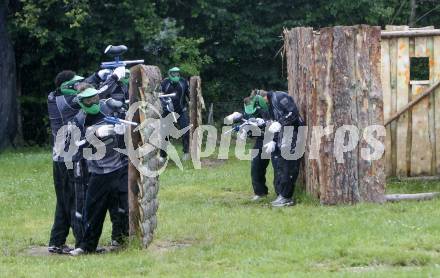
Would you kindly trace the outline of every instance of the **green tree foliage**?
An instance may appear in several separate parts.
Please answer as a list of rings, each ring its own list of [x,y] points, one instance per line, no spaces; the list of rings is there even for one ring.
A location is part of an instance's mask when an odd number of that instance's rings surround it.
[[[126,59],[145,59],[147,64],[159,65],[164,73],[170,66],[177,65],[188,75],[200,74],[203,80],[204,92],[207,103],[240,100],[254,88],[287,89],[287,83],[280,53],[283,43],[281,35],[284,28],[299,26],[311,26],[317,28],[336,25],[370,24],[382,26],[408,24],[411,8],[409,0],[356,0],[318,0],[314,1],[300,0],[279,1],[247,0],[189,0],[185,1],[151,0],[90,1],[82,0],[24,0],[10,2],[10,28],[16,53],[18,68],[24,96],[32,96],[41,101],[40,108],[24,107],[24,113],[29,113],[24,123],[33,127],[45,124],[40,120],[46,113],[43,101],[49,90],[53,88],[52,79],[59,70],[70,68],[85,76],[97,70],[100,62],[109,59],[101,53],[107,44],[126,44],[129,48]],[[438,25],[440,21],[440,4],[438,0],[416,0],[415,16],[416,26]],[[34,134],[28,134],[27,138],[35,138]],[[222,105],[225,111],[233,109]]]

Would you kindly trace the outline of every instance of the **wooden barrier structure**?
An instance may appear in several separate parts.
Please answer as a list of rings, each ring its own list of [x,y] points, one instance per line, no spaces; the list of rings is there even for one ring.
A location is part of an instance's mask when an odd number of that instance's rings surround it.
[[[440,175],[440,114],[437,110],[440,106],[440,82],[440,30],[429,27],[413,29],[406,26],[387,26],[381,35],[381,75],[383,92],[385,124],[387,128],[386,149],[386,172],[388,176],[408,177]],[[425,58],[427,70],[429,70],[429,77],[425,80],[411,80],[411,69],[417,66],[412,64],[413,58]]]
[[[198,76],[192,76],[190,79],[190,94],[189,115],[191,127],[190,132],[190,151],[192,159],[198,161],[200,160],[200,146],[201,134],[194,132],[198,127],[202,125],[202,110],[205,110],[205,105],[204,100],[202,95],[201,82],[201,78]]]
[[[142,247],[147,248],[152,240],[157,224],[156,214],[158,207],[158,202],[157,197],[159,186],[159,176],[145,176],[134,166],[134,161],[140,160],[141,165],[153,171],[160,168],[159,151],[157,144],[152,135],[153,131],[160,126],[155,124],[160,119],[161,109],[160,101],[157,96],[157,91],[162,80],[161,73],[158,67],[154,66],[150,66],[138,65],[131,68],[129,92],[130,102],[130,106],[136,103],[141,103],[138,109],[131,120],[141,123],[141,129],[135,132],[133,127],[130,125],[130,132],[127,142],[131,142],[136,153],[136,157],[130,157],[128,173],[129,223],[129,233],[131,239],[139,239]],[[141,154],[140,147],[147,145],[150,152]],[[129,145],[126,149],[130,150]]]
[[[308,127],[307,146],[304,160],[306,191],[319,199],[324,204],[351,204],[364,201],[381,203],[385,201],[385,178],[384,159],[368,161],[361,158],[361,149],[370,147],[361,139],[366,126],[383,124],[383,108],[380,72],[380,28],[363,25],[357,26],[340,26],[329,28],[323,28],[314,33],[312,28],[300,27],[284,31],[289,89],[289,94],[293,96]],[[337,163],[334,153],[334,144],[335,130],[344,125],[355,125],[359,130],[360,143],[351,151],[343,154],[344,163]],[[320,126],[327,129],[333,126],[333,130],[320,140],[319,155],[314,154],[312,159],[313,146],[317,146],[319,137],[313,136],[313,126]],[[382,136],[377,140],[384,141]]]

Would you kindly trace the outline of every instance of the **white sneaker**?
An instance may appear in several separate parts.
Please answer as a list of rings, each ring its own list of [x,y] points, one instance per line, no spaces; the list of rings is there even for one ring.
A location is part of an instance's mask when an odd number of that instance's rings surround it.
[[[184,153],[182,159],[184,161],[190,160],[190,154],[188,153]]]
[[[272,205],[274,207],[278,207],[293,206],[294,204],[294,202],[292,198],[287,198],[281,197],[277,202],[273,202]]]
[[[284,198],[280,195],[278,195],[276,199],[270,203],[273,204],[279,202],[280,200],[280,199]]]
[[[71,251],[70,250],[70,255],[75,256],[79,256],[84,254],[86,252],[81,248],[77,248],[75,249]]]
[[[251,199],[251,201],[256,202],[260,201],[261,200],[266,198],[268,196],[266,195],[254,195]]]

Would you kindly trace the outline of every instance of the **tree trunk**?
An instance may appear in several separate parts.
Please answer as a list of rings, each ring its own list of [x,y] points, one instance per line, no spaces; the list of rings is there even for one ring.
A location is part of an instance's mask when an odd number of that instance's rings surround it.
[[[417,2],[416,0],[410,0],[410,11],[409,26],[411,27],[415,27],[416,16]]]
[[[14,52],[10,38],[6,28],[7,24],[6,20],[7,10],[7,1],[0,1],[0,39],[0,65],[0,140],[0,149],[4,148],[12,144],[16,133],[16,106],[17,102],[16,95],[16,75],[15,57]]]
[[[139,238],[142,247],[147,248],[153,239],[153,234],[157,224],[156,214],[158,207],[158,202],[157,197],[159,186],[159,176],[153,174],[163,166],[159,158],[159,142],[160,138],[159,134],[161,109],[160,103],[155,90],[160,87],[160,83],[162,79],[159,68],[155,66],[146,66],[140,65],[131,68],[130,89],[129,87],[130,101],[130,108],[127,114],[128,120],[140,123],[136,128],[135,132],[132,126],[129,134],[126,134],[126,143],[129,156],[128,190],[129,200],[129,233],[131,239]],[[140,105],[131,119],[129,116],[136,105]]]
[[[21,75],[19,70],[17,70],[16,73],[17,78],[16,79],[16,85],[17,105],[16,116],[17,126],[16,137],[15,135],[14,144],[16,146],[24,146],[25,142],[24,141],[23,133],[22,116],[22,111],[21,107],[20,98],[22,95],[21,79]]]

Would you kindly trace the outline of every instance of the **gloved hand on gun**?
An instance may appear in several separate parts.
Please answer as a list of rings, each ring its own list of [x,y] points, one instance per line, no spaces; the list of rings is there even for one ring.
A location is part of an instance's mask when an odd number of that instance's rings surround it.
[[[123,135],[125,132],[127,124],[128,125],[137,126],[138,124],[138,123],[121,119],[116,117],[106,116],[104,119],[105,122],[110,124],[114,124],[114,132],[119,135]]]
[[[246,120],[244,119],[242,114],[238,112],[235,112],[225,118],[225,122],[230,122],[230,123],[234,122],[243,121],[243,123],[239,125],[234,126],[231,130],[226,131],[225,134],[235,131],[237,132],[244,127],[249,126],[255,126],[259,128],[261,128],[265,127],[266,122],[264,119],[260,118],[250,118]]]
[[[98,138],[103,138],[115,134],[122,135],[124,134],[126,130],[126,126],[129,125],[137,126],[138,124],[134,122],[124,120],[116,117],[107,116],[104,118],[104,122],[108,124],[98,126],[95,130],[95,133]]]

